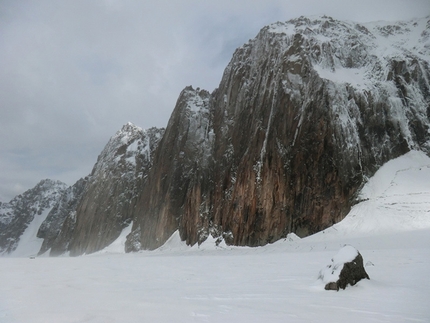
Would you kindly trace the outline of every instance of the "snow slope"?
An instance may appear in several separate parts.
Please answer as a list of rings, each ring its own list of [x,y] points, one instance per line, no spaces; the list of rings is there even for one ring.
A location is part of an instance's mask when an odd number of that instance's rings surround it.
[[[0,322],[10,323],[69,322],[259,322],[430,322],[430,309],[428,305],[430,261],[430,180],[430,158],[419,152],[411,152],[384,165],[363,189],[361,201],[342,222],[318,234],[302,239],[292,235],[271,245],[256,248],[217,246],[212,238],[200,246],[186,247],[176,232],[159,250],[127,254],[120,253],[117,247],[121,245],[127,231],[109,248],[96,254],[74,258],[0,258]],[[346,243],[354,246],[362,255],[370,278],[339,292],[325,291],[323,283],[317,279],[319,272]]]
[[[368,182],[363,188],[360,195],[362,202],[354,206],[348,215],[344,220],[323,232],[336,231],[349,235],[361,235],[408,230],[430,228],[430,159],[423,152],[412,151],[401,157],[387,162]]]
[[[36,215],[24,232],[21,236],[17,247],[15,250],[8,254],[8,256],[16,257],[20,257],[35,256],[39,251],[43,243],[43,239],[37,237],[38,231],[41,225],[47,217],[52,208],[44,210],[41,215]]]

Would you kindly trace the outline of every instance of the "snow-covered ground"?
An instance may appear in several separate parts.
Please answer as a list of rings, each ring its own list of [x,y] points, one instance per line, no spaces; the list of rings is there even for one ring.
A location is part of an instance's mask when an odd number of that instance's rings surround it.
[[[111,246],[99,253],[75,258],[0,258],[0,322],[10,323],[69,322],[325,322],[430,322],[430,159],[420,152],[412,152],[383,166],[362,191],[362,202],[354,207],[344,221],[324,231],[304,239],[291,235],[286,239],[260,248],[216,247],[213,238],[200,246],[188,247],[181,242],[177,233],[159,250],[132,254],[120,253],[126,232]],[[345,244],[350,244],[359,250],[363,257],[370,280],[362,280],[356,285],[340,291],[325,291],[323,283],[317,279],[319,272]]]

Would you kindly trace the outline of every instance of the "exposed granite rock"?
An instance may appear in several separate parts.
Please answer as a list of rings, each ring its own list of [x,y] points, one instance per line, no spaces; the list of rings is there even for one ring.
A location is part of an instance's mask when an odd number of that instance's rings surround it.
[[[214,140],[214,135],[211,122],[212,118],[211,103],[212,98],[209,92],[187,86],[180,95],[165,132],[154,154],[154,167],[149,171],[148,180],[141,194],[137,205],[133,227],[126,244],[126,250],[134,251],[138,248],[145,248],[154,249],[166,241],[181,224],[182,230],[192,232],[190,236],[197,236],[199,229],[208,225],[199,222],[200,216],[192,210],[195,217],[185,224],[182,219],[183,209],[195,206],[200,207],[201,196],[204,192],[201,188],[211,177],[212,144]],[[193,195],[192,202],[185,206],[185,199]],[[140,243],[136,243],[138,237]],[[182,234],[183,238],[188,235]]]
[[[364,267],[362,255],[352,246],[345,246],[332,258],[330,264],[321,270],[318,278],[324,282],[325,286],[325,290],[334,290],[345,289],[348,285],[353,286],[361,280],[364,279],[370,279]]]
[[[328,17],[312,20],[303,17],[284,23],[279,23],[263,28],[254,40],[237,49],[225,71],[219,87],[212,93],[188,87],[181,94],[163,137],[155,153],[154,164],[138,202],[127,250],[153,249],[163,244],[178,227],[181,238],[189,244],[200,243],[210,234],[225,239],[229,244],[255,246],[272,242],[284,237],[291,231],[303,236],[319,231],[341,220],[353,205],[358,189],[385,162],[415,148],[429,153],[429,114],[430,98],[429,40],[423,38],[414,52],[398,41],[406,35],[393,29],[389,36],[377,25],[361,25],[337,21]],[[422,36],[427,25],[421,21],[411,25],[409,31]],[[389,45],[390,53],[378,42],[382,36]]]
[[[44,239],[40,253],[81,255],[102,249],[114,241],[126,226],[133,224],[126,243],[126,251],[158,248],[178,229],[181,238],[190,245],[203,242],[209,235],[228,244],[258,246],[286,237],[289,232],[304,236],[321,230],[341,220],[353,205],[359,188],[383,163],[412,149],[430,152],[430,36],[430,18],[400,23],[358,24],[338,21],[328,17],[312,19],[301,17],[285,23],[276,23],[263,28],[256,38],[236,50],[224,73],[218,89],[213,92],[187,87],[181,92],[166,130],[153,128],[145,131],[128,123],[110,139],[89,176],[52,200],[51,207],[58,202],[39,229],[38,236]],[[0,250],[8,252],[16,248],[17,240],[36,213],[50,211],[46,208],[39,212],[36,206],[27,207],[18,200],[0,205]],[[409,39],[419,39],[415,44]]]
[[[112,137],[98,158],[92,172],[89,176],[83,192],[75,210],[71,211],[69,216],[62,226],[60,236],[52,246],[52,252],[59,253],[69,251],[72,256],[95,252],[107,246],[116,239],[125,227],[131,224],[137,196],[146,181],[147,174],[152,165],[153,153],[165,129],[152,128],[144,131],[130,123],[128,123]]]

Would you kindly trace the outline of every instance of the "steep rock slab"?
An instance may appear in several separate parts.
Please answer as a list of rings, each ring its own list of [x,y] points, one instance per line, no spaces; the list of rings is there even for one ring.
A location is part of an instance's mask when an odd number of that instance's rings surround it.
[[[190,244],[194,244],[201,229],[205,230],[208,226],[206,218],[199,216],[203,196],[210,188],[210,180],[212,176],[213,145],[214,137],[212,122],[212,97],[208,91],[187,87],[181,92],[164,134],[154,155],[154,166],[150,171],[147,184],[143,190],[136,208],[136,215],[131,234],[128,237],[126,244],[126,251],[134,251],[143,249],[153,249],[161,246],[180,226],[183,239],[191,238]],[[182,215],[188,211],[192,216],[187,218]]]
[[[163,134],[163,129],[152,128],[144,131],[129,122],[111,138],[98,158],[97,162],[88,178],[83,194],[76,208],[76,213],[72,212],[69,217],[65,220],[61,230],[65,232],[61,236],[70,237],[70,241],[59,238],[59,244],[52,248],[59,248],[58,253],[66,247],[72,256],[95,252],[107,246],[115,240],[124,228],[131,223],[137,195],[142,188],[146,180],[147,174],[152,165],[152,158],[154,150]]]

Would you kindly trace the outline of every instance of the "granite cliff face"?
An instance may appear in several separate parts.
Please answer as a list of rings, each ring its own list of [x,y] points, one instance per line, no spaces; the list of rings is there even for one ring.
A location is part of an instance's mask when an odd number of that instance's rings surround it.
[[[63,183],[50,180],[41,181],[36,187],[15,198],[9,203],[0,203],[0,254],[9,254],[19,247],[25,251],[19,255],[29,256],[28,250],[32,250],[31,255],[48,253],[51,257],[67,253],[73,256],[95,252],[109,245],[119,236],[123,229],[131,224],[136,205],[136,199],[147,181],[147,175],[153,164],[154,151],[164,133],[164,129],[151,128],[145,131],[129,122],[111,138],[99,156],[91,174],[79,180],[72,186],[68,187]]]
[[[149,172],[148,181],[139,196],[133,223],[133,232],[129,235],[126,245],[126,251],[136,251],[142,248],[155,248],[166,241],[178,227],[178,220],[182,217],[185,200],[192,198],[189,202],[195,207],[199,208],[202,194],[206,192],[209,186],[202,189],[208,182],[213,174],[212,162],[214,135],[212,123],[212,96],[207,91],[187,87],[181,94],[174,109],[163,137],[154,153],[154,165]],[[195,223],[183,226],[197,234],[200,229],[207,227],[207,224]]]
[[[117,238],[124,228],[130,225],[135,208],[136,197],[144,185],[148,171],[151,167],[154,150],[163,133],[163,129],[152,128],[145,131],[129,122],[111,138],[100,155],[91,173],[87,179],[84,188],[74,211],[64,220],[59,237],[51,246],[55,254],[69,251],[72,256],[95,252],[107,246]]]
[[[148,176],[148,183],[140,195],[132,230],[127,243],[127,250],[152,249],[161,245],[178,228],[181,238],[191,244],[202,242],[210,234],[231,244],[255,246],[277,241],[291,231],[303,236],[323,229],[342,219],[353,204],[358,189],[383,163],[412,149],[418,149],[429,153],[430,80],[430,18],[407,22],[367,24],[363,25],[338,21],[328,17],[312,19],[302,17],[285,23],[277,23],[263,28],[254,40],[237,49],[225,71],[219,87],[212,93],[188,87],[181,93],[163,138],[154,155],[154,165]]]

